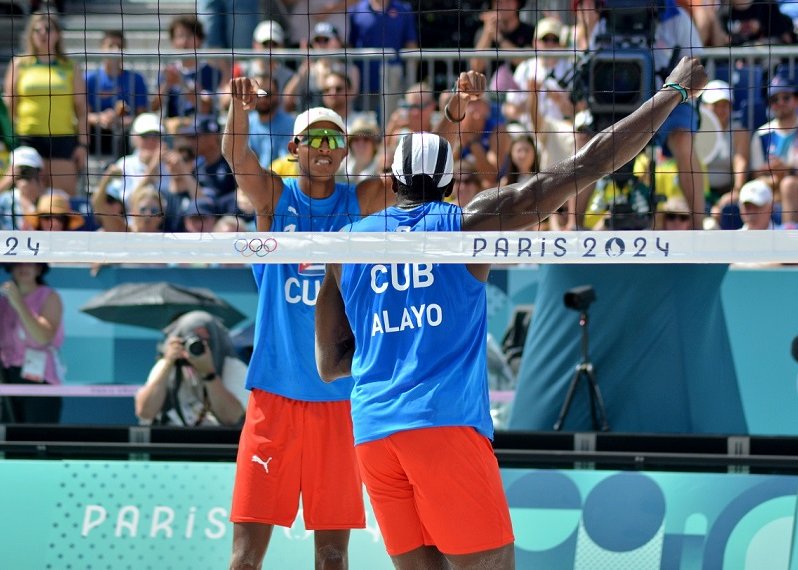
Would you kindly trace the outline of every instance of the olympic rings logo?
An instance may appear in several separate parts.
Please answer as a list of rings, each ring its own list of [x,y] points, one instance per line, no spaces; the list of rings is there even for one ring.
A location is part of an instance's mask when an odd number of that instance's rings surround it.
[[[249,257],[253,255],[260,257],[264,257],[277,250],[278,244],[274,238],[258,239],[260,238],[255,238],[251,239],[237,239],[234,243],[234,250],[245,257]]]

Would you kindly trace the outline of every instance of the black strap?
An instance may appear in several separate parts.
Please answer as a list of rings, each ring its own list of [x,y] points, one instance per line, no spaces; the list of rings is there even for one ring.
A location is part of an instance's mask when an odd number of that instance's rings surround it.
[[[438,149],[435,168],[432,179],[436,188],[439,187],[439,183],[445,173],[444,170],[445,170],[448,153],[447,148],[448,143],[440,136],[438,138]]]

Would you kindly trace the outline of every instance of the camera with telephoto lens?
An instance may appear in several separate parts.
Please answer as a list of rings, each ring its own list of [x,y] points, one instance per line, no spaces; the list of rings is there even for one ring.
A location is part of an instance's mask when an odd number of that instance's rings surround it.
[[[184,339],[183,344],[185,349],[193,356],[201,356],[205,351],[205,346],[204,341],[200,338],[196,336],[191,336]]]

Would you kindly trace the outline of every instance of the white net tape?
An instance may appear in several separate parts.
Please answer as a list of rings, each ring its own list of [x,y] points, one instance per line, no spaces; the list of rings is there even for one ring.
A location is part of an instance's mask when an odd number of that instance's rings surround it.
[[[266,233],[211,233],[197,234],[179,233],[45,232],[0,232],[0,262],[196,264],[307,263],[411,263],[426,262],[449,263],[535,264],[558,263],[656,263],[798,263],[798,231],[670,231],[534,232],[474,232],[320,233],[298,232]]]

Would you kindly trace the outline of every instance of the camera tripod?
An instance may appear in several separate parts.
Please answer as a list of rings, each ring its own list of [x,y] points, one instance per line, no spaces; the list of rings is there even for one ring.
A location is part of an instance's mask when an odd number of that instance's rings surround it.
[[[609,425],[607,421],[605,406],[596,380],[593,366],[589,359],[588,348],[588,317],[586,308],[580,312],[579,325],[582,331],[581,344],[581,361],[576,365],[574,375],[568,388],[565,400],[553,428],[556,431],[560,431],[573,401],[575,391],[583,376],[587,384],[590,400],[590,409],[593,428],[597,431],[609,431]]]

